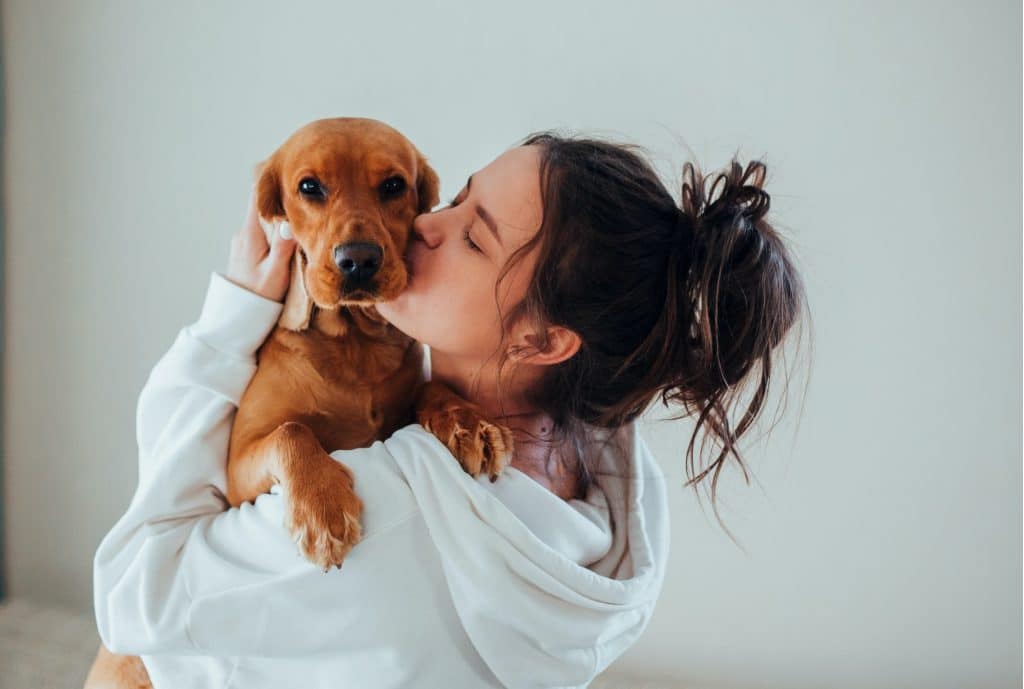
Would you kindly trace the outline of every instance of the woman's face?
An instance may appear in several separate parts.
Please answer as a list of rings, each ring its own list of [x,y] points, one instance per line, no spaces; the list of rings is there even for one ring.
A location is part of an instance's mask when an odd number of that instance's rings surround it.
[[[485,360],[494,355],[501,341],[501,326],[495,291],[498,275],[510,254],[536,234],[542,218],[539,178],[539,149],[535,146],[520,146],[507,151],[471,177],[448,206],[416,217],[406,255],[411,274],[407,288],[394,301],[377,303],[377,310],[402,332],[440,352],[460,358]],[[524,297],[537,259],[532,250],[503,278],[498,297],[502,313],[506,313]]]

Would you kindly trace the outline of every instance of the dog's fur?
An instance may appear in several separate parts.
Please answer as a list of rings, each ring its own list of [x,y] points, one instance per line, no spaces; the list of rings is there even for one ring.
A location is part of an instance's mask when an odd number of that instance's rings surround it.
[[[340,567],[345,556],[359,539],[362,504],[355,491],[350,471],[327,452],[367,446],[415,420],[439,437],[472,475],[488,472],[493,479],[512,454],[512,432],[485,419],[479,409],[442,385],[421,380],[423,347],[381,318],[373,303],[393,299],[406,287],[408,272],[403,257],[415,215],[429,211],[438,201],[438,177],[419,151],[400,133],[379,121],[357,118],[334,118],[312,122],[296,132],[257,169],[256,204],[269,232],[275,231],[277,222],[288,220],[297,241],[289,290],[279,324],[257,353],[258,369],[240,402],[231,433],[228,456],[228,500],[233,507],[252,500],[278,482],[287,489],[286,525],[305,556],[321,568]],[[148,688],[148,676],[139,657],[113,655],[102,646],[84,687]],[[371,279],[347,279],[334,252],[350,242],[366,242],[381,248],[379,266]]]

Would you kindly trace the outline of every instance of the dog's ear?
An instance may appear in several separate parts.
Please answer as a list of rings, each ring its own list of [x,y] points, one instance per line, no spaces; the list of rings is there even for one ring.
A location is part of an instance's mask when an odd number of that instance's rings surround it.
[[[255,173],[256,177],[256,204],[260,216],[270,221],[281,220],[286,217],[281,194],[280,173],[276,155],[257,165]]]
[[[417,194],[418,202],[417,213],[422,214],[430,211],[439,201],[439,179],[437,174],[422,155],[418,153],[418,169],[419,175],[417,181]]]
[[[294,252],[292,263],[290,285],[284,301],[284,307],[278,322],[281,327],[296,332],[308,329],[312,318],[313,303],[305,286],[304,277],[306,262],[305,254],[300,247],[296,246]]]
[[[273,241],[273,233],[278,231],[280,221],[287,220],[282,201],[280,179],[276,156],[272,157],[257,165],[255,173],[257,178],[256,187],[256,204],[260,216],[270,222],[260,222],[267,234],[268,243]],[[312,317],[313,303],[305,287],[304,274],[306,264],[305,255],[301,247],[296,246],[292,261],[290,283],[278,323],[281,327],[294,331],[307,330]]]

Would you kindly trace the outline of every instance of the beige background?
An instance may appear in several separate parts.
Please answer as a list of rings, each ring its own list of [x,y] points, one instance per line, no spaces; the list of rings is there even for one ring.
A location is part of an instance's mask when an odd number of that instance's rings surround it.
[[[90,609],[92,551],[131,499],[135,481],[134,408],[143,379],[179,328],[195,318],[211,271],[225,266],[229,237],[241,221],[252,167],[298,126],[319,116],[356,115],[383,119],[411,137],[440,172],[446,201],[467,177],[531,130],[554,127],[624,138],[648,146],[675,191],[682,163],[691,156],[709,169],[723,166],[732,152],[767,160],[773,217],[792,239],[807,281],[813,320],[813,357],[801,346],[789,402],[774,434],[745,446],[757,481],[747,487],[733,468],[720,483],[721,514],[747,551],[736,548],[681,482],[687,422],[647,424],[644,430],[672,482],[673,549],[664,596],[645,637],[617,663],[621,671],[720,687],[1010,687],[1021,682],[1021,51],[1021,6],[1017,2],[715,3],[445,3],[40,2],[3,2],[5,291],[3,496],[8,590],[14,596]]]

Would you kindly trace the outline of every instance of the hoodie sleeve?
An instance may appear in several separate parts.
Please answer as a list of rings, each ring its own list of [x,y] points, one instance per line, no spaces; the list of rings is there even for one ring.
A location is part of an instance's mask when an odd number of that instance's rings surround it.
[[[185,579],[174,572],[187,558],[183,548],[195,530],[226,510],[226,455],[231,426],[238,402],[256,370],[256,351],[272,329],[284,305],[255,294],[213,272],[199,320],[181,330],[174,343],[154,367],[141,391],[136,412],[139,484],[128,509],[102,541],[94,557],[94,602],[100,638],[111,651],[143,652],[160,648],[183,650],[194,648],[182,619],[191,601]]]
[[[140,394],[137,411],[139,485],[127,510],[101,542],[94,557],[94,604],[100,638],[109,651],[121,654],[297,657],[364,646],[374,630],[390,640],[427,633],[438,625],[430,616],[408,616],[413,600],[437,600],[443,581],[438,572],[409,581],[408,572],[438,560],[412,495],[383,441],[366,448],[331,453],[351,469],[364,505],[362,539],[345,560],[344,568],[325,574],[302,557],[283,524],[287,494],[280,486],[235,509],[226,500],[226,458],[231,426],[238,403],[256,369],[256,352],[278,319],[282,307],[214,274],[198,321],[180,331],[172,347],[155,365]]]

